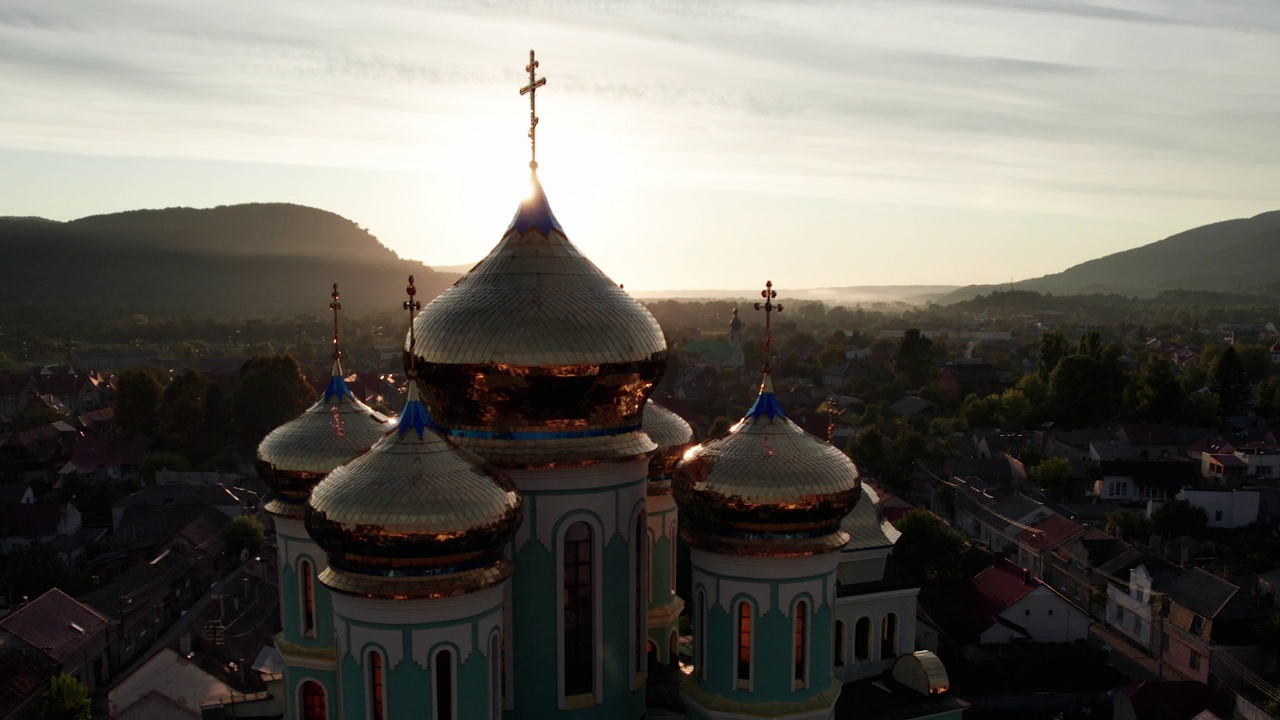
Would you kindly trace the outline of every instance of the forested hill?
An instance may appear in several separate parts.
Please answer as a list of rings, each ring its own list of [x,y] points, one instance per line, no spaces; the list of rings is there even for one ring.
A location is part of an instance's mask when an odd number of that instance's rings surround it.
[[[423,301],[435,297],[459,277],[434,271],[418,262],[401,259],[355,223],[330,212],[291,204],[246,204],[205,209],[179,208],[133,211],[58,222],[37,218],[0,218],[0,316],[1,320],[34,313],[56,319],[61,313],[90,314],[143,313],[152,316],[259,318],[324,312],[333,281],[339,283],[344,310],[359,315],[396,307],[402,300],[407,277],[413,273]]]
[[[1191,229],[1150,244],[1082,263],[1059,273],[1013,283],[1013,289],[1062,294],[1116,293],[1127,296],[1151,297],[1163,291],[1177,290],[1275,293],[1277,280],[1276,268],[1280,267],[1280,211],[1272,211],[1249,218],[1223,221]],[[968,286],[952,293],[941,302],[956,302],[1010,286]]]

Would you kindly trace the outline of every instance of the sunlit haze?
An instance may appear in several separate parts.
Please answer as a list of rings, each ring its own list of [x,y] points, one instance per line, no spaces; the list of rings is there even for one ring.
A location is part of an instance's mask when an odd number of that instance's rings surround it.
[[[390,2],[99,0],[5,0],[0,14],[0,214],[66,219],[129,209],[287,201],[334,211],[367,228],[398,254],[440,266],[476,261],[495,244],[528,186],[528,101],[518,95],[531,46],[549,83],[538,94],[539,177],[569,238],[627,289],[751,288],[768,276],[781,288],[847,285],[995,283],[1041,275],[1202,224],[1280,208],[1280,5],[1272,0],[1084,2],[1061,0],[969,0],[824,3],[772,2]]]

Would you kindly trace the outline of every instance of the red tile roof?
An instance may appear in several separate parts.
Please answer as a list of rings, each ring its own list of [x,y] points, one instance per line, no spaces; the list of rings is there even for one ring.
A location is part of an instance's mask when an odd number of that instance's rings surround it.
[[[1037,523],[1030,528],[1023,531],[1017,536],[1019,542],[1033,548],[1048,551],[1053,549],[1081,534],[1085,531],[1085,527],[1060,515],[1054,514]]]
[[[974,586],[984,602],[984,609],[995,617],[1041,585],[1040,581],[1030,576],[1028,572],[1006,559],[1001,559],[996,564],[980,573],[974,579]]]
[[[55,587],[0,621],[0,628],[9,632],[31,646],[45,651],[56,661],[63,662],[100,635],[106,633],[110,625],[108,619],[92,609],[78,602]]]
[[[100,468],[117,468],[125,466],[138,465],[145,456],[146,444],[145,438],[138,436],[127,436],[114,434],[99,436],[79,436],[74,441],[70,460],[68,466],[81,474],[90,475]]]

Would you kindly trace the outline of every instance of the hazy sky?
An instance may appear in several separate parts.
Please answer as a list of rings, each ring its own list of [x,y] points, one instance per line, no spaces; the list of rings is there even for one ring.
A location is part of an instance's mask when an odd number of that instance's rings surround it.
[[[59,219],[138,208],[283,200],[333,210],[368,228],[399,254],[441,266],[478,260],[497,242],[527,184],[527,100],[518,95],[529,47],[536,48],[548,86],[538,93],[540,178],[570,239],[629,289],[750,288],[770,277],[780,288],[867,284],[968,284],[1037,276],[1201,224],[1280,208],[1280,4],[1274,0],[1083,2],[1064,0],[901,0],[832,2],[398,2],[98,0],[0,0],[0,215],[36,215]]]

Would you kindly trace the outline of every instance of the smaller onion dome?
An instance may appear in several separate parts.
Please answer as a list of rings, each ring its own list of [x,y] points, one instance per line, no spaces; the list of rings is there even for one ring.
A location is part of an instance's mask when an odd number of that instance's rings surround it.
[[[785,416],[774,393],[770,376],[766,374],[756,401],[744,417],[725,434],[690,449],[674,472],[672,483],[674,497],[690,523],[683,535],[696,547],[724,553],[747,555],[806,555],[834,551],[850,540],[839,524],[857,502],[862,486],[853,461],[832,445],[805,432]]]
[[[739,316],[738,308],[736,306],[733,310],[730,326],[731,331],[739,331],[743,324]]]
[[[488,587],[511,575],[511,566],[501,552],[522,521],[522,501],[513,483],[479,457],[444,440],[437,433],[411,377],[406,405],[393,430],[362,456],[334,470],[313,490],[306,515],[306,530],[327,554],[331,565],[320,576],[322,583],[336,591],[358,596],[397,599],[453,596]]]
[[[301,518],[305,509],[305,503],[314,486],[330,471],[369,449],[393,424],[388,418],[357,400],[344,382],[341,364],[335,360],[331,377],[322,397],[299,417],[275,429],[262,440],[257,450],[256,463],[259,474],[272,490],[273,497],[265,506],[269,512],[280,516]]]
[[[841,522],[840,528],[850,536],[849,542],[841,549],[845,553],[891,548],[902,535],[885,516],[878,494],[869,486],[863,485],[862,496],[853,509]]]
[[[693,435],[691,427],[678,415],[649,398],[644,406],[642,418],[643,431],[658,446],[658,450],[650,457],[648,477],[648,495],[664,495],[670,493],[670,480],[672,472],[692,441]]]

